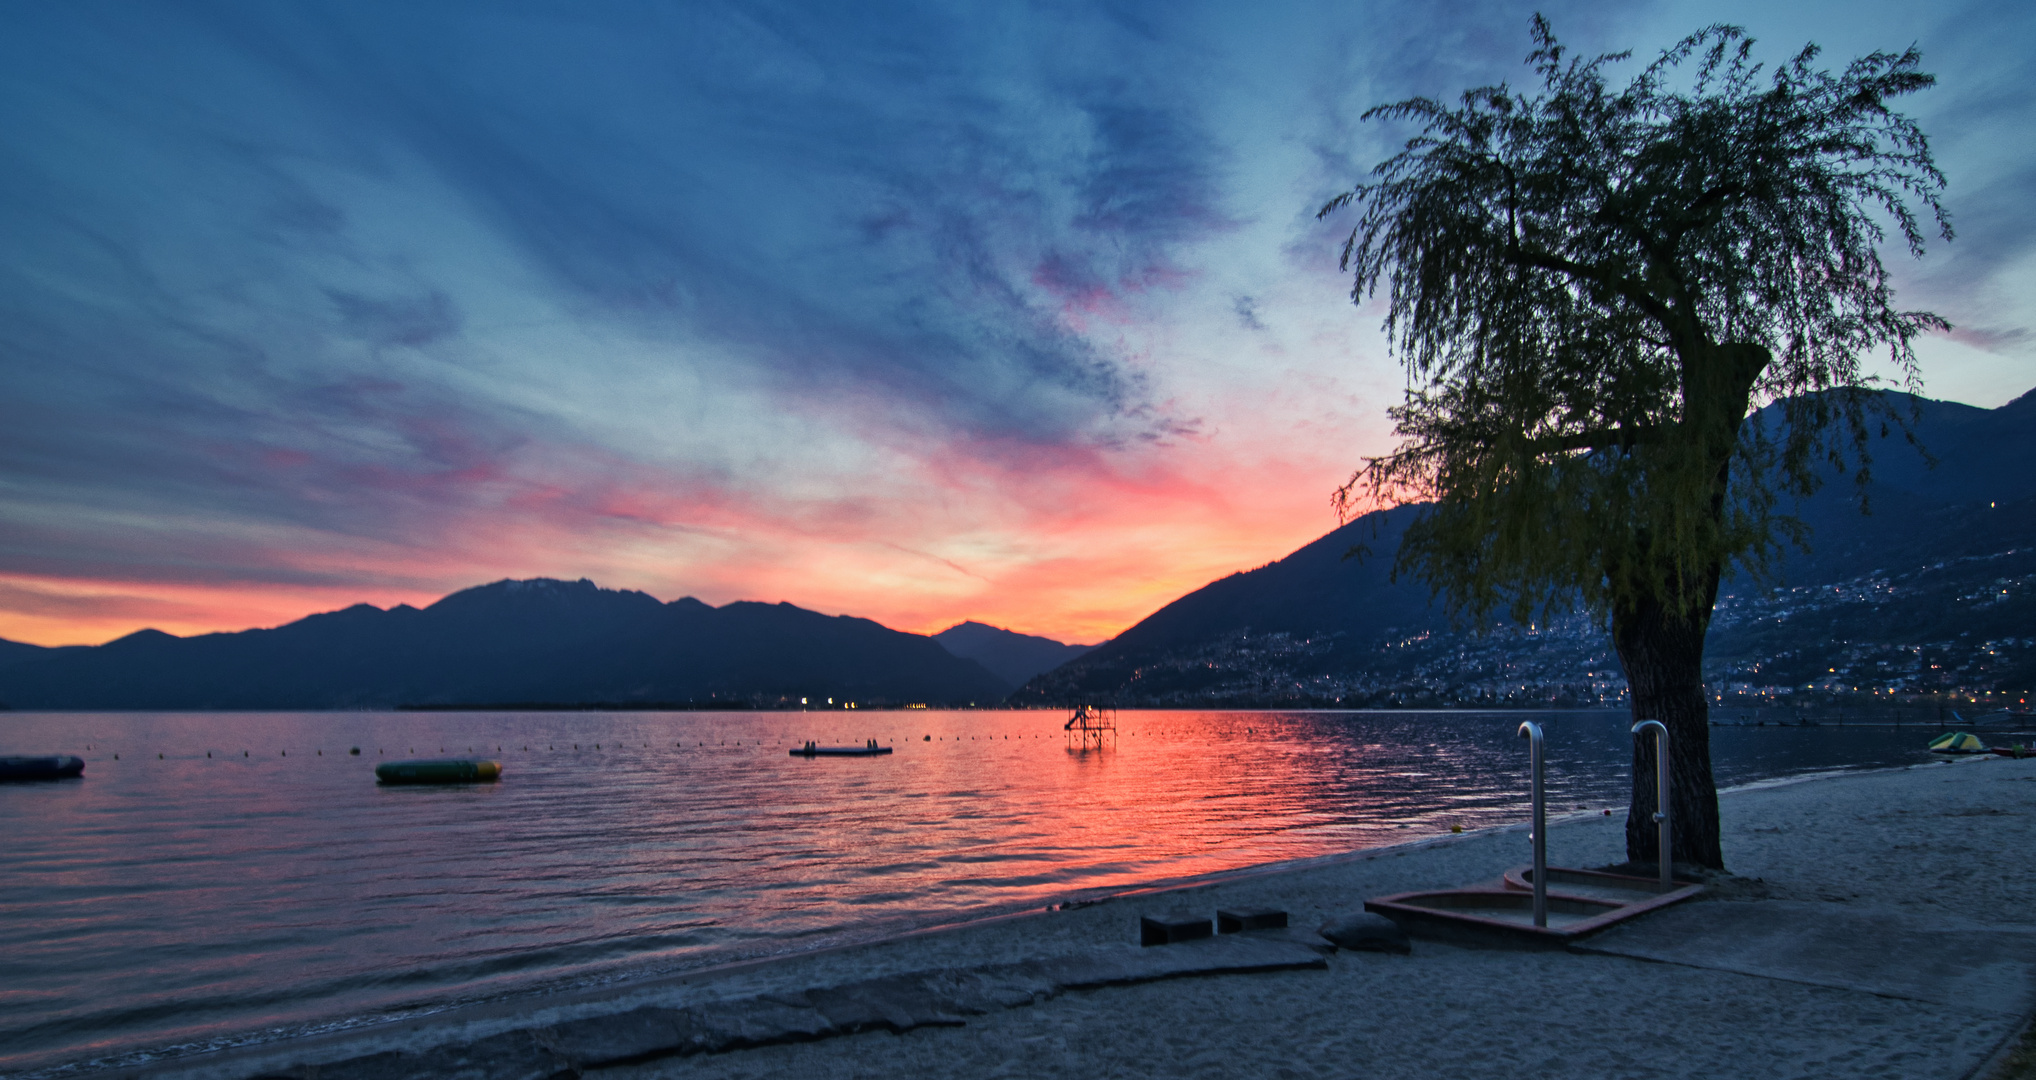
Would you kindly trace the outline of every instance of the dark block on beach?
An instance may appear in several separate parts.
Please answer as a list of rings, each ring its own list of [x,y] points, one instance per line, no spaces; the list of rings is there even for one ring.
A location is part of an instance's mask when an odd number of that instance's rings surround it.
[[[1208,917],[1185,912],[1175,912],[1162,915],[1140,917],[1141,945],[1146,946],[1162,945],[1208,937],[1212,936],[1211,922]]]
[[[1108,986],[1127,986],[1167,979],[1258,972],[1326,968],[1322,953],[1298,942],[1263,935],[1278,935],[1281,930],[1220,936],[1211,935],[1170,948],[1101,947],[1083,955],[1062,956],[1043,965],[1061,990],[1085,990]]]
[[[1320,935],[1341,948],[1357,951],[1367,951],[1406,954],[1411,952],[1411,943],[1405,932],[1388,918],[1372,912],[1360,912],[1331,918],[1321,925]]]
[[[1241,908],[1237,909],[1219,909],[1216,914],[1217,933],[1227,934],[1247,931],[1284,928],[1288,926],[1288,915],[1284,911],[1260,908]]]

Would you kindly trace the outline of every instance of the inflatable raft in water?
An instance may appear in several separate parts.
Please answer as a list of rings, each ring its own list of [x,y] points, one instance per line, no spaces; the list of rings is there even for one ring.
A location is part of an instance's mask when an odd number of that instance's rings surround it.
[[[822,756],[868,756],[887,755],[893,752],[892,748],[879,746],[873,738],[861,746],[820,746],[809,740],[801,746],[790,751],[791,756],[817,757]]]
[[[1933,753],[1948,754],[1980,754],[1987,753],[1989,749],[1977,736],[1967,732],[1957,731],[1945,733],[1931,740],[1928,747]]]
[[[52,780],[81,777],[85,762],[80,758],[72,755],[49,755],[45,756],[0,756],[0,781]]]
[[[499,779],[502,771],[501,763],[490,760],[440,759],[385,762],[377,766],[375,772],[379,783],[387,785],[414,784],[451,784],[493,782]]]

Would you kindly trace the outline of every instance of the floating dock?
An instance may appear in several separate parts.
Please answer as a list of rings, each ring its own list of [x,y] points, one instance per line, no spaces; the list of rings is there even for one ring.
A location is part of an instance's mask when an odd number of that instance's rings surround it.
[[[810,740],[789,752],[790,756],[810,758],[824,756],[859,757],[887,755],[894,753],[892,748],[879,745],[872,739],[860,746],[822,746]]]

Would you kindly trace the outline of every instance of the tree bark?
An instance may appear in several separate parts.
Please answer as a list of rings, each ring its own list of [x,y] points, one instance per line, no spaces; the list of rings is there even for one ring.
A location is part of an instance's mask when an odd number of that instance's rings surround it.
[[[1723,870],[1719,817],[1709,742],[1709,697],[1701,674],[1705,639],[1725,564],[1711,563],[1693,577],[1681,578],[1670,568],[1663,580],[1680,585],[1663,595],[1632,596],[1614,603],[1611,618],[1614,643],[1627,677],[1634,721],[1660,720],[1669,731],[1671,860]],[[1684,418],[1678,428],[1710,477],[1709,517],[1712,526],[1723,528],[1734,450],[1755,382],[1773,357],[1757,343],[1692,348],[1683,369]],[[1658,861],[1656,739],[1636,738],[1626,837],[1629,861]],[[1671,600],[1678,595],[1691,601],[1679,613]]]
[[[1633,720],[1660,720],[1668,729],[1671,755],[1670,798],[1672,860],[1723,870],[1718,809],[1709,744],[1708,697],[1702,678],[1703,645],[1712,604],[1679,615],[1651,597],[1612,612],[1613,640],[1628,680]],[[1659,859],[1657,824],[1656,739],[1650,735],[1634,739],[1633,785],[1626,827],[1628,860],[1649,863]],[[1707,594],[1715,598],[1719,571],[1710,571]]]

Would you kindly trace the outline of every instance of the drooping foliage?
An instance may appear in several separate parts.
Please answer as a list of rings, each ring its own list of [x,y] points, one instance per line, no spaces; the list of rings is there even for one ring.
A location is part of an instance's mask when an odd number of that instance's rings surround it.
[[[1916,51],[1868,54],[1835,73],[1818,68],[1815,45],[1770,72],[1752,58],[1753,41],[1735,26],[1713,26],[1680,41],[1619,88],[1607,74],[1630,53],[1572,59],[1537,15],[1530,61],[1543,86],[1531,95],[1501,85],[1470,90],[1454,105],[1423,97],[1370,109],[1365,118],[1419,126],[1405,147],[1319,213],[1357,213],[1341,257],[1359,303],[1386,287],[1386,329],[1410,376],[1405,403],[1393,410],[1401,446],[1368,462],[1336,496],[1339,512],[1420,497],[1435,503],[1402,544],[1399,566],[1426,579],[1460,615],[1525,617],[1575,601],[1603,615],[1643,601],[1707,624],[1719,570],[1735,559],[1756,572],[1800,531],[1785,502],[1813,491],[1832,464],[1865,482],[1869,429],[1905,423],[1861,365],[1883,349],[1903,389],[1918,389],[1915,337],[1947,325],[1934,314],[1896,309],[1881,251],[1893,238],[1918,255],[1929,230],[1952,236],[1925,134],[1888,102],[1933,84]],[[1782,401],[1784,424],[1746,423],[1753,408]]]

